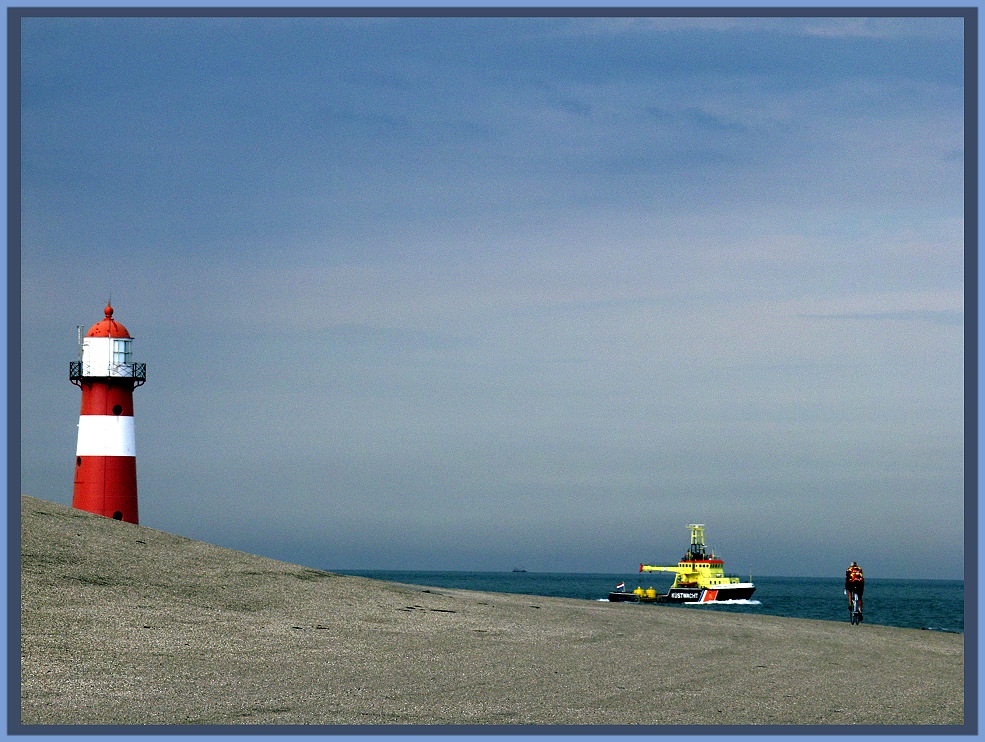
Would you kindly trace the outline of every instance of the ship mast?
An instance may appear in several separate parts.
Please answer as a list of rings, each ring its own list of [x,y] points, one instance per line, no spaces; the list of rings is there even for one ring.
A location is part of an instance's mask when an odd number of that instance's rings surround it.
[[[691,539],[688,554],[688,560],[705,559],[705,550],[704,524],[687,524],[691,531]]]

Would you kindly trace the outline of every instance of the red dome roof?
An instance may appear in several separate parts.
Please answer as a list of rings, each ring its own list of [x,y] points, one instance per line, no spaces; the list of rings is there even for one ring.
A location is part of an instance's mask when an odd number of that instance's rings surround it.
[[[86,336],[89,337],[101,337],[130,338],[128,331],[122,324],[112,319],[113,309],[109,304],[104,308],[105,318],[91,327]]]

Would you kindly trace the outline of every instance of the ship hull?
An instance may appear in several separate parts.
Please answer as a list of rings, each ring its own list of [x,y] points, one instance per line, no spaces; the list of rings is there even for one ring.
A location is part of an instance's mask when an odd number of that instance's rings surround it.
[[[652,597],[629,592],[610,592],[609,597],[609,602],[679,603],[695,603],[722,602],[732,600],[745,600],[750,598],[756,589],[752,583],[735,583],[737,584],[710,588],[671,588],[667,594],[662,594]]]
[[[630,592],[611,592],[609,595],[609,602],[640,602],[640,598],[637,594]]]
[[[658,597],[658,602],[689,603],[720,602],[731,600],[742,600],[749,599],[755,591],[755,586],[750,583],[735,583],[737,584],[710,588],[671,588],[667,594]]]

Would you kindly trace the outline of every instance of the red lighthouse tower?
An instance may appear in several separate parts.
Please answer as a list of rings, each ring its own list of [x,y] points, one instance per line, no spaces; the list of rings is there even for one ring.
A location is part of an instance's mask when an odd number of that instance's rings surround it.
[[[133,408],[133,390],[146,381],[146,364],[131,363],[131,336],[123,325],[112,318],[113,308],[107,305],[104,320],[94,324],[80,344],[80,360],[70,362],[70,381],[82,389],[81,411],[79,420],[73,498],[73,507],[134,524],[138,522],[135,443]]]

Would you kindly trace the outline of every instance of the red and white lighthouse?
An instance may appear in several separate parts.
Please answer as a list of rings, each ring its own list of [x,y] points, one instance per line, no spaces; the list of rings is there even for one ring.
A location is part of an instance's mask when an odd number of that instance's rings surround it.
[[[107,305],[104,319],[92,326],[85,337],[80,339],[80,360],[70,362],[70,381],[82,389],[81,410],[78,431],[73,498],[73,507],[108,517],[136,524],[138,520],[133,390],[146,381],[146,364],[136,364],[131,361],[132,338],[124,326],[112,318],[113,308]]]

